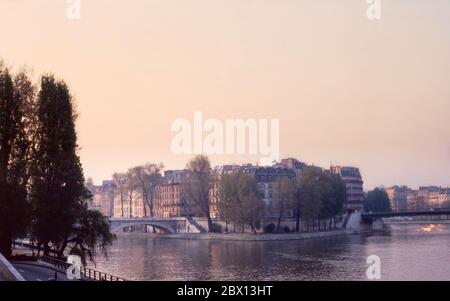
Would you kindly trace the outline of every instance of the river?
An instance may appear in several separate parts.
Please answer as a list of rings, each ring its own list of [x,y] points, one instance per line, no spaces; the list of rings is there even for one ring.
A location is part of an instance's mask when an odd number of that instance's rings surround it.
[[[255,242],[162,239],[146,233],[120,233],[110,250],[108,259],[98,256],[95,269],[132,280],[367,280],[366,273],[368,265],[365,260],[371,255],[377,255],[381,260],[381,280],[450,280],[450,224],[432,226],[412,224],[394,224],[389,234],[370,234],[297,241]]]

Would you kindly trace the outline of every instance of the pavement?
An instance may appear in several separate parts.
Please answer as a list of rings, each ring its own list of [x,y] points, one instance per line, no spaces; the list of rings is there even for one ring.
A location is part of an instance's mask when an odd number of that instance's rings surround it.
[[[51,267],[41,264],[33,262],[11,262],[12,264],[17,270],[25,279],[26,281],[72,281],[67,278],[66,274],[55,269]],[[55,280],[55,274],[57,279]]]

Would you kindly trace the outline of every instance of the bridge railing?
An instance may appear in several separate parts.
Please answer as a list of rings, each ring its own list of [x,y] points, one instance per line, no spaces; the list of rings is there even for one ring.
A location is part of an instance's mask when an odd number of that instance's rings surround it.
[[[89,268],[85,267],[81,267],[80,271],[82,276],[84,276],[89,279],[97,281],[127,281],[126,279],[109,274],[105,273]],[[38,256],[38,261],[48,264],[58,269],[65,271],[72,265],[64,261],[47,256]]]

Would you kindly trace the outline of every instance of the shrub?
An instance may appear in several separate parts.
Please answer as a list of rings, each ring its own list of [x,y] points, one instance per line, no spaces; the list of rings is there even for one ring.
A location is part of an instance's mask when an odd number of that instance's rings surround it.
[[[213,223],[211,228],[210,231],[210,232],[217,233],[222,233],[222,227],[221,225],[217,223]]]
[[[267,225],[264,228],[264,233],[272,233],[274,232],[276,227],[275,224],[271,223]]]

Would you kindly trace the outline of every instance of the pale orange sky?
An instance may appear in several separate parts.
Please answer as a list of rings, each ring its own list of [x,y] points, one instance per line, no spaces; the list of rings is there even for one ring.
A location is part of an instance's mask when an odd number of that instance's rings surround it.
[[[163,162],[169,168],[182,168],[190,157],[171,154],[170,144],[173,134],[169,127],[175,118],[192,118],[195,110],[202,110],[206,118],[278,118],[280,122],[280,149],[282,157],[293,156],[306,162],[325,167],[331,163],[358,166],[364,177],[366,189],[381,185],[406,184],[414,187],[432,184],[450,186],[450,0],[384,0],[381,21],[369,21],[366,16],[366,0],[121,0],[82,0],[81,21],[66,20],[66,0],[0,0],[0,57],[16,68],[25,65],[33,67],[36,77],[43,72],[51,71],[66,80],[75,96],[80,114],[77,125],[81,157],[86,177],[92,176],[97,183],[110,177],[113,173],[144,162]],[[212,156],[213,164],[257,162],[257,157],[237,156]]]

